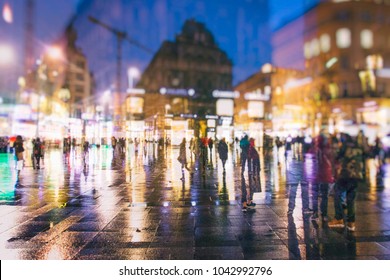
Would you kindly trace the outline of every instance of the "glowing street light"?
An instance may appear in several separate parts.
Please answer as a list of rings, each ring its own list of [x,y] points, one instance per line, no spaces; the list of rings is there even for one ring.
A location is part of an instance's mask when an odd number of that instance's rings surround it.
[[[47,54],[51,59],[58,60],[62,58],[63,56],[61,48],[60,48],[56,46],[52,46],[47,48]]]
[[[6,3],[3,7],[2,14],[3,18],[6,23],[11,24],[13,21],[13,15],[11,7]]]
[[[11,46],[3,44],[0,44],[0,66],[5,66],[11,64],[14,60],[14,51]]]

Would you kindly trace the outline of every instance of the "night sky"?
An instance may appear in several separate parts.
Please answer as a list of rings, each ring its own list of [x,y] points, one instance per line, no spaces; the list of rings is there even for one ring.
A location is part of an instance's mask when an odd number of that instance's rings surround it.
[[[125,2],[138,3],[149,8],[151,13],[156,13],[155,9],[159,6],[159,1],[164,1],[165,5],[182,5],[179,9],[175,6],[175,9],[180,11],[179,20],[175,21],[170,21],[170,25],[159,27],[160,39],[153,43],[137,34],[145,32],[141,29],[133,32],[125,26],[119,24],[117,28],[124,28],[137,39],[156,51],[163,40],[173,40],[175,35],[179,33],[186,18],[194,18],[205,23],[215,36],[218,44],[234,62],[234,83],[241,81],[255,72],[265,63],[270,61],[270,53],[264,53],[264,49],[260,51],[255,47],[251,46],[241,38],[241,32],[231,32],[228,27],[240,25],[238,18],[227,21],[226,27],[216,20],[216,14],[227,17],[243,14],[242,18],[246,19],[247,23],[241,23],[244,27],[252,20],[260,20],[257,11],[249,11],[250,8],[256,9],[262,0],[215,0],[211,1],[191,0],[174,1],[170,4],[170,0],[114,0]],[[63,29],[75,11],[80,0],[36,0],[35,19],[35,51],[37,58],[44,49],[44,45],[53,42],[59,38]],[[10,90],[23,69],[24,23],[24,0],[0,0],[1,9],[6,2],[11,6],[13,13],[13,24],[8,24],[1,18],[0,23],[0,40],[15,47],[15,59],[14,64],[6,68],[0,68],[0,96],[10,95]],[[275,28],[283,22],[301,13],[306,5],[314,0],[270,0],[269,4],[270,16],[270,29]],[[141,70],[145,68],[151,59],[150,55],[140,54],[135,61],[129,58],[130,63],[136,62]],[[254,25],[246,27],[242,32],[251,33]],[[235,11],[242,6],[247,10]],[[260,39],[253,44],[262,44]],[[83,46],[81,37],[80,41],[81,49]],[[92,71],[96,71],[92,62]],[[163,16],[160,11],[156,11]]]

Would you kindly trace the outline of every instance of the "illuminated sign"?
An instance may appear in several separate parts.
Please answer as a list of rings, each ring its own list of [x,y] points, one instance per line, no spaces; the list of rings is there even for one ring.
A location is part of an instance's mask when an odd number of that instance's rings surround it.
[[[166,88],[162,87],[164,88],[160,88],[160,94],[164,95],[168,94],[169,95],[188,96],[194,96],[196,92],[195,91],[194,89],[180,89],[170,88]]]
[[[239,98],[240,94],[238,91],[226,91],[214,90],[212,93],[213,97],[216,98],[228,98],[230,99]]]
[[[197,114],[180,114],[180,117],[184,118],[188,118],[192,119],[193,118],[197,118],[198,117]]]
[[[216,115],[206,115],[205,118],[208,119],[218,119],[218,116]]]
[[[264,103],[260,101],[251,101],[249,102],[248,103],[248,116],[251,118],[264,118]]]
[[[137,88],[128,88],[127,91],[128,94],[145,94],[146,90],[145,92],[145,89]]]
[[[216,113],[221,116],[233,116],[234,114],[234,101],[231,99],[218,99],[216,103]]]
[[[265,89],[265,94],[262,93],[261,89],[257,89],[254,91],[245,93],[244,96],[245,100],[252,101],[269,101],[270,99],[271,92],[271,88],[270,86],[266,86]]]

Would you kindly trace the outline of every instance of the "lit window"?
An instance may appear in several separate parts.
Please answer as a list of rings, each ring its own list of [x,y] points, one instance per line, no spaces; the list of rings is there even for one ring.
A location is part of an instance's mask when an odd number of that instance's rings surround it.
[[[323,34],[322,36],[321,34],[320,41],[321,51],[325,53],[329,51],[331,47],[331,40],[329,35],[327,34]]]
[[[382,69],[383,67],[383,57],[380,55],[370,55],[366,57],[366,65],[367,69],[371,70],[376,69]]]
[[[336,31],[336,42],[338,47],[341,48],[347,48],[351,46],[351,31],[347,28],[342,28]]]
[[[312,56],[310,42],[306,42],[304,45],[304,55],[306,59],[310,59]],[[389,41],[390,43],[390,40]]]
[[[373,33],[372,31],[368,29],[363,29],[365,30],[362,30],[360,35],[361,45],[362,47],[367,49],[372,48],[373,44]]]
[[[311,52],[313,56],[318,56],[320,53],[320,44],[318,39],[313,39],[311,42]]]

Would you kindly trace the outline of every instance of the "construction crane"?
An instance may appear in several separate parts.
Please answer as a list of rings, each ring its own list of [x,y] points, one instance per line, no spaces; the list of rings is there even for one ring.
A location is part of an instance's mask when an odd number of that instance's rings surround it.
[[[116,81],[115,83],[116,91],[114,95],[114,131],[119,135],[122,131],[122,117],[123,115],[121,111],[122,98],[121,93],[121,88],[122,88],[121,84],[122,54],[122,45],[123,41],[126,41],[149,53],[153,53],[151,50],[135,40],[129,37],[127,33],[110,26],[91,16],[88,16],[88,18],[91,22],[104,28],[109,31],[116,36],[117,43],[116,64]]]

